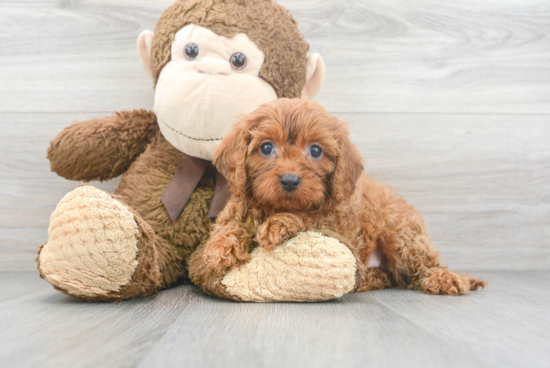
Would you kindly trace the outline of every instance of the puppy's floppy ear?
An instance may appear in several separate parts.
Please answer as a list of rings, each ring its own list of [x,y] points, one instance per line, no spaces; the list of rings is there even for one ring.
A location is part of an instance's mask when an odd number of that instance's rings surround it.
[[[340,147],[340,154],[337,160],[336,168],[333,174],[332,185],[333,194],[339,202],[348,199],[355,189],[355,185],[364,169],[362,157],[355,145],[350,140],[346,121],[341,122],[339,122],[338,133],[338,139]]]
[[[236,194],[243,193],[246,183],[246,158],[249,141],[250,118],[245,116],[235,123],[227,136],[225,136],[221,143],[217,148],[213,159],[213,163],[216,167],[225,177],[228,181],[232,193]]]

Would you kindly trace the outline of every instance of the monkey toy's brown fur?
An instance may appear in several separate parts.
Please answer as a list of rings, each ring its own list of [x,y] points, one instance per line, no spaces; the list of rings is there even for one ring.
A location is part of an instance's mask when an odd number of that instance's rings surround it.
[[[222,274],[248,261],[250,246],[257,246],[268,249],[303,231],[333,231],[342,236],[362,265],[366,265],[375,252],[382,253],[382,263],[378,268],[361,269],[355,292],[394,286],[422,290],[430,294],[458,295],[485,286],[484,282],[476,277],[460,276],[440,264],[438,253],[430,241],[421,215],[389,187],[367,176],[363,171],[362,159],[357,149],[350,141],[346,124],[330,115],[316,103],[305,100],[280,99],[267,104],[241,120],[218,148],[213,162],[226,176],[231,185],[233,196],[218,218],[203,255],[209,271]],[[287,174],[297,175],[302,181],[295,191],[289,192],[282,189],[279,178]],[[276,153],[266,157],[260,153],[260,146],[267,141],[272,143]],[[321,147],[324,153],[318,160],[307,154],[312,143]]]
[[[185,155],[173,147],[160,133],[155,113],[143,110],[117,113],[110,117],[77,123],[68,127],[52,141],[48,154],[52,170],[67,179],[84,181],[107,180],[124,174],[115,195],[110,196],[127,207],[137,223],[137,265],[130,281],[119,289],[98,293],[92,287],[95,281],[79,260],[75,261],[75,268],[82,280],[73,280],[55,274],[59,267],[66,267],[67,260],[59,258],[63,252],[45,258],[46,243],[39,251],[38,268],[42,276],[60,291],[89,301],[118,300],[147,295],[172,285],[185,277],[190,256],[207,236],[211,222],[207,216],[213,192],[215,174],[211,168],[207,171],[177,221],[172,222],[161,202],[161,195],[174,175]],[[280,97],[299,97],[305,82],[307,53],[309,48],[288,11],[272,1],[260,0],[178,0],[162,16],[156,27],[151,50],[151,64],[155,83],[164,65],[170,58],[170,49],[175,33],[187,24],[196,24],[207,28],[222,36],[231,37],[238,33],[245,33],[265,53],[265,60],[259,76],[269,83]],[[240,299],[225,293],[217,273],[204,278],[217,285],[211,293],[230,299]],[[198,261],[190,267],[197,272],[202,269],[201,257],[194,257]],[[90,288],[75,291],[82,281],[90,282]],[[83,188],[99,199],[102,194]],[[109,265],[110,259],[102,259],[97,262]],[[86,239],[79,239],[79,245],[86,247]],[[99,268],[95,278],[103,277]],[[100,226],[107,228],[112,225],[106,222]],[[91,249],[90,256],[98,256]],[[46,266],[54,270],[46,272]]]

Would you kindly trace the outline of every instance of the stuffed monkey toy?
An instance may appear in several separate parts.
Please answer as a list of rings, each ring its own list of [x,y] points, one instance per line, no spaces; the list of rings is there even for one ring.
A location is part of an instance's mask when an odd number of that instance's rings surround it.
[[[285,244],[285,252],[294,252],[294,263],[281,265],[277,251],[261,255],[261,260],[251,258],[249,263],[224,275],[207,273],[201,256],[213,219],[223,207],[229,195],[227,181],[210,163],[216,147],[240,115],[249,113],[263,103],[279,98],[313,98],[321,88],[324,77],[324,63],[318,54],[307,55],[309,47],[288,11],[271,0],[178,0],[163,13],[153,32],[143,31],[136,42],[142,64],[155,83],[154,112],[143,110],[116,112],[113,116],[76,123],[64,129],[51,143],[48,153],[52,171],[67,179],[87,182],[94,180],[104,181],[123,175],[115,194],[109,194],[90,185],[83,185],[69,193],[60,201],[51,217],[48,242],[40,247],[37,263],[40,275],[60,292],[89,301],[118,301],[154,293],[190,279],[207,293],[224,298],[242,301],[327,300],[352,291],[355,284],[357,269],[355,258],[344,244],[327,234],[304,233]],[[323,271],[314,277],[302,274],[301,269],[321,266]],[[264,290],[258,293],[258,285],[264,285]]]

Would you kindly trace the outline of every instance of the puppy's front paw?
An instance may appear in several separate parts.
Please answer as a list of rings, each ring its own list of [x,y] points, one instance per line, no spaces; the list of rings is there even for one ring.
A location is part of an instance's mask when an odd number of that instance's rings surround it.
[[[258,242],[259,246],[265,249],[270,249],[284,242],[290,238],[296,235],[304,229],[304,224],[303,219],[298,216],[291,214],[278,214],[268,218],[263,224],[258,227],[255,239]]]
[[[251,256],[233,239],[225,237],[215,237],[207,243],[203,256],[203,260],[205,263],[208,270],[219,275],[223,275],[235,268],[247,262]]]

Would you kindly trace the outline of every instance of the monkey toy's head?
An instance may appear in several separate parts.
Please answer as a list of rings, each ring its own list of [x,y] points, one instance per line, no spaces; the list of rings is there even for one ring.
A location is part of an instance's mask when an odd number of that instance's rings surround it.
[[[279,98],[313,98],[322,86],[324,75],[324,63],[318,54],[307,55],[309,47],[298,29],[295,21],[286,9],[271,0],[178,0],[164,12],[155,28],[155,32],[143,31],[138,38],[138,49],[143,66],[152,76],[156,84],[154,108],[162,134],[175,147],[188,155],[208,160],[212,159],[215,148],[229,131],[236,118],[254,110],[261,104]]]

